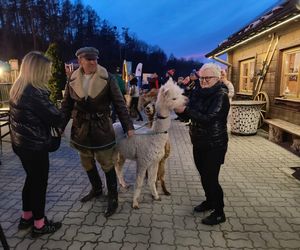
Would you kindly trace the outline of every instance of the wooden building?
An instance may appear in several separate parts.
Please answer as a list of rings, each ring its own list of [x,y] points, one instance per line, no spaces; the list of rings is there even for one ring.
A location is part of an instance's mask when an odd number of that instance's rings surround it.
[[[278,119],[299,126],[300,124],[300,5],[299,1],[287,1],[275,7],[253,22],[230,36],[217,47],[205,56],[227,64],[229,70],[228,75],[235,87],[236,92],[235,99],[262,99],[267,101],[267,105],[264,107],[263,114],[266,118]],[[227,61],[225,62],[217,57],[227,53]]]

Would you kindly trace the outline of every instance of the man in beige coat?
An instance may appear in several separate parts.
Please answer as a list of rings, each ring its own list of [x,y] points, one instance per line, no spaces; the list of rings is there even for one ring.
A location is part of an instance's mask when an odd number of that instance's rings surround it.
[[[97,63],[99,51],[93,47],[84,47],[79,49],[76,53],[80,66],[77,70],[73,72],[66,86],[64,97],[62,103],[62,110],[65,116],[63,130],[72,116],[73,120],[71,134],[71,145],[79,151],[81,162],[86,171],[92,187],[91,191],[80,200],[85,203],[95,197],[102,195],[102,186],[101,179],[97,170],[96,161],[98,161],[105,173],[108,191],[108,206],[105,212],[105,216],[108,217],[115,213],[118,206],[117,180],[114,166],[113,153],[115,142],[115,136],[110,115],[110,105],[113,104],[115,108],[120,121],[125,132],[131,137],[134,133],[134,128],[126,107],[124,100],[115,77],[104,68]]]

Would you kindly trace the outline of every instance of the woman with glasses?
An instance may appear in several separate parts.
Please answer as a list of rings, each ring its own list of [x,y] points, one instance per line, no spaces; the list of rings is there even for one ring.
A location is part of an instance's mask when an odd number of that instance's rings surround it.
[[[211,214],[202,220],[202,223],[208,225],[215,225],[226,221],[224,211],[223,190],[219,183],[219,176],[220,168],[224,161],[228,142],[227,125],[227,117],[230,107],[228,95],[228,90],[224,83],[220,81],[221,73],[221,68],[217,65],[212,63],[208,63],[203,65],[199,71],[200,81],[200,85],[191,94],[188,106],[180,108],[176,110],[177,114],[184,119],[191,119],[190,130],[190,135],[193,146],[193,153],[195,164],[200,175],[202,184],[206,198],[201,204],[194,207],[194,212],[203,212],[212,210]]]

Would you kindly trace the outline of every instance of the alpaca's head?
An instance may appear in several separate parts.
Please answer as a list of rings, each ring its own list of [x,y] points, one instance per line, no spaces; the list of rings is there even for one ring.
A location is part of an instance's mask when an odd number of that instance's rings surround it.
[[[158,90],[156,89],[151,89],[150,91],[144,94],[139,97],[138,108],[139,111],[142,111],[149,103],[154,101],[155,102],[157,98],[158,92]]]
[[[169,79],[159,90],[157,102],[156,104],[159,105],[163,105],[170,110],[183,106],[186,103],[187,99],[183,94],[183,90],[171,79]]]
[[[153,117],[155,113],[155,102],[151,102],[149,103],[145,106],[144,111],[148,118],[151,117]]]
[[[147,104],[144,109],[144,113],[146,114],[148,120],[148,124],[147,126],[151,128],[154,120],[154,116],[156,111],[155,108],[155,102],[151,102]]]

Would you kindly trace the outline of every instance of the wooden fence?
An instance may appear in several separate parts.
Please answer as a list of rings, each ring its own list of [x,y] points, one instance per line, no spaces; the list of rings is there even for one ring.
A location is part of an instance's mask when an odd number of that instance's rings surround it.
[[[10,83],[0,83],[0,107],[4,107],[8,105],[9,97],[9,92],[11,88],[12,84]]]

